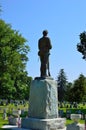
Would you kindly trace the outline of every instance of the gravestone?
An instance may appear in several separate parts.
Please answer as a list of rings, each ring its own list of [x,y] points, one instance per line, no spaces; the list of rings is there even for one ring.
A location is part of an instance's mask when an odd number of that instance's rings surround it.
[[[77,114],[82,114],[82,111],[81,110],[77,110]]]
[[[45,78],[36,78],[36,79],[32,81],[30,89],[29,107],[28,116],[28,118],[23,118],[22,120],[21,127],[24,128],[38,130],[49,130],[53,129],[54,130],[59,128],[60,129],[66,128],[65,127],[65,121],[64,117],[62,120],[62,118],[58,118],[58,107],[57,103],[58,105],[57,92],[57,82],[52,79],[52,78],[47,77]]]
[[[74,102],[73,105],[74,108],[78,108],[78,106],[77,102]]]
[[[21,115],[24,115],[24,109],[21,110]]]
[[[73,123],[68,125],[67,126],[66,130],[85,130],[85,126],[82,124],[77,123]]]
[[[4,109],[3,112],[3,119],[5,120],[7,116],[6,109]]]
[[[69,119],[70,119],[71,111],[72,110],[67,110],[66,113],[66,118]]]
[[[78,123],[81,118],[81,114],[71,114],[71,120],[75,121],[71,124],[67,125],[67,129],[65,130],[85,130],[85,125],[83,124]]]
[[[81,119],[81,114],[71,114],[71,119],[77,122],[79,122],[77,121]]]
[[[59,110],[59,117],[63,117],[64,114],[63,110]]]
[[[13,110],[12,113],[13,114],[11,115],[18,116],[18,110]]]

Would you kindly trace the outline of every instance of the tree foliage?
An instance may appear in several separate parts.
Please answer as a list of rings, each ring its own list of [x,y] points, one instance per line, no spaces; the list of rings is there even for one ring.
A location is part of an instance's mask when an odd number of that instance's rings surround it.
[[[27,40],[23,37],[22,36],[18,31],[12,29],[11,25],[10,24],[6,24],[3,20],[0,20],[0,98],[9,98],[7,99],[14,98],[24,98],[24,94],[22,93],[27,89],[26,85],[27,87],[28,78],[27,73],[25,69],[26,69],[26,64],[28,60],[27,54],[29,51],[29,47],[30,46],[26,45]]]
[[[64,71],[64,69],[61,69],[59,73],[57,81],[58,85],[58,100],[62,102],[62,101],[77,102],[82,102],[86,101],[86,77],[82,74],[80,74],[78,78],[73,82],[72,83],[67,81],[66,75]]]
[[[66,75],[64,71],[64,69],[61,69],[58,76],[57,80],[58,86],[58,100],[61,101],[65,100],[65,96],[67,85],[67,80]]]
[[[82,52],[83,57],[82,58],[86,60],[86,32],[85,31],[81,33],[80,36],[80,43],[77,44],[77,49],[81,54]]]
[[[69,82],[68,81],[66,88],[67,88],[66,91],[65,96],[65,100],[71,102],[71,96],[70,98],[71,92],[71,90],[73,86],[73,83]]]
[[[78,79],[74,81],[73,88],[72,87],[70,91],[70,95],[71,101],[75,102],[73,101],[77,102],[86,101],[84,100],[86,97],[86,77],[82,74],[81,73]]]

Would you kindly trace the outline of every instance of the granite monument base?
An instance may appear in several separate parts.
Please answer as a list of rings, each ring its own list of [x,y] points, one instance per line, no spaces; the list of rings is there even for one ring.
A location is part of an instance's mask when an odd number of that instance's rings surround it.
[[[22,128],[24,128],[28,129],[28,128],[32,130],[60,130],[58,129],[62,130],[61,129],[63,130],[65,127],[65,122],[66,122],[65,118],[58,118],[48,119],[44,119],[30,118],[24,118],[26,119],[22,119]]]
[[[28,116],[28,118],[22,119],[21,127],[24,128],[38,130],[55,130],[59,128],[61,129],[62,128],[66,126],[64,126],[65,122],[65,119],[59,118],[58,117],[58,101],[57,96],[58,98],[57,91],[57,82],[55,81],[50,77],[45,77],[47,78],[34,78],[36,79],[32,81],[30,89],[29,107]]]

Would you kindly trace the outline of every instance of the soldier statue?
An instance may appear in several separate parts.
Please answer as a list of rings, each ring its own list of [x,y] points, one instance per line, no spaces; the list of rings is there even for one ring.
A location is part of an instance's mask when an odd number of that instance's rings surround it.
[[[51,42],[49,37],[47,37],[48,31],[46,30],[43,31],[43,35],[38,41],[38,50],[39,48],[38,55],[39,55],[41,64],[40,69],[40,75],[41,77],[52,76],[50,75],[49,64],[49,60],[50,50],[52,47]],[[48,70],[48,75],[47,73]]]

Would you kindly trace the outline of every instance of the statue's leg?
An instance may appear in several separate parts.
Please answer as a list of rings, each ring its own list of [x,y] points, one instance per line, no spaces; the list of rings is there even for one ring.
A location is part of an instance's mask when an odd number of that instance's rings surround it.
[[[50,74],[49,63],[49,55],[47,55],[46,58],[46,68],[48,71],[48,76],[52,76]]]
[[[48,64],[47,62],[48,72],[48,76],[51,76],[50,72],[49,63],[49,57],[48,60]]]
[[[40,60],[41,58],[41,65],[40,69],[41,73],[41,77],[45,77],[46,75],[46,66],[45,57],[43,56],[41,56]]]

